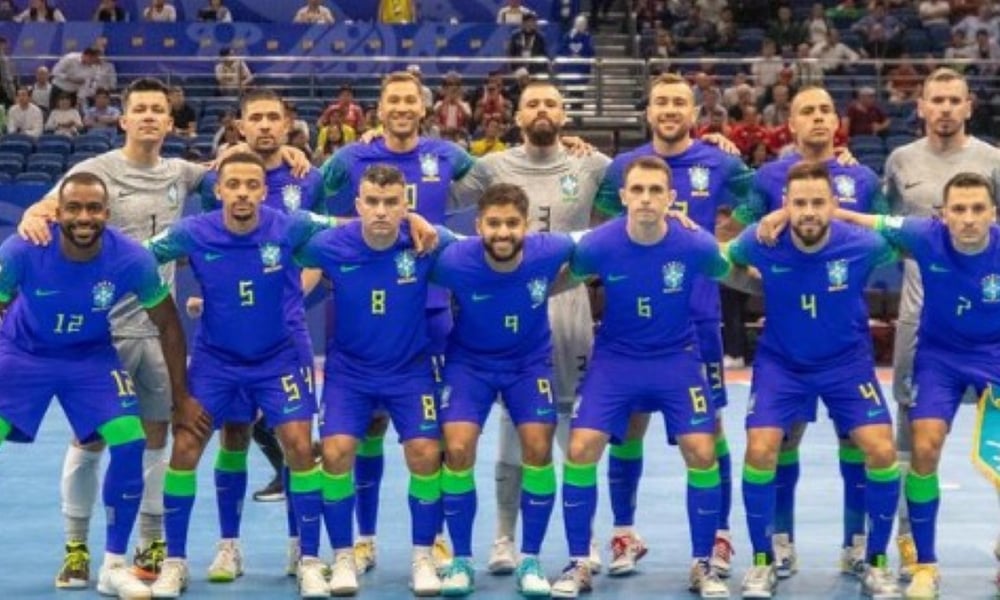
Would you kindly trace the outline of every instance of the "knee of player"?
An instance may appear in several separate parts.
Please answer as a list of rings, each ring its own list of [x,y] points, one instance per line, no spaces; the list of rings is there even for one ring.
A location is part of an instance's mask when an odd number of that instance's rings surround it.
[[[931,434],[922,434],[916,431],[912,440],[912,462],[931,463],[936,464],[940,456],[944,440],[944,437]]]
[[[462,439],[449,439],[446,444],[445,459],[446,463],[451,470],[465,470],[470,468],[475,464],[476,456],[476,448],[474,440]]]
[[[311,440],[307,437],[301,439],[287,440],[283,445],[283,450],[287,464],[292,470],[299,471],[310,469],[314,464]]]
[[[897,459],[896,449],[891,437],[888,436],[884,439],[880,439],[870,444],[866,452],[867,463],[870,467],[879,468],[886,468],[896,463]]]
[[[780,442],[776,443],[771,440],[758,437],[752,435],[748,438],[745,457],[746,463],[758,469],[772,470],[776,467],[779,451],[781,447]]]
[[[435,440],[421,438],[409,441],[404,444],[404,453],[409,470],[413,473],[421,475],[430,475],[437,471],[440,467],[441,455],[439,441]]]
[[[357,446],[357,440],[349,436],[343,435],[337,435],[322,439],[322,456],[323,470],[329,473],[344,473],[348,471],[353,464],[355,454]]]
[[[605,445],[606,441],[596,436],[590,435],[582,435],[580,430],[574,430],[571,434],[570,440],[568,446],[568,459],[572,462],[579,464],[594,463],[599,461]]]
[[[691,435],[682,436],[679,440],[683,457],[687,466],[691,468],[702,469],[710,468],[716,461],[714,436],[707,434],[695,434]]]
[[[536,440],[524,440],[522,443],[522,459],[524,464],[535,466],[543,466],[552,463],[552,446],[549,440],[544,438]]]
[[[174,469],[189,470],[195,469],[207,442],[200,439],[195,434],[184,428],[181,428],[174,431],[174,440],[171,453],[170,463],[170,467]]]
[[[244,451],[249,448],[251,437],[251,427],[244,424],[225,424],[220,431],[220,444],[226,449],[232,451]]]

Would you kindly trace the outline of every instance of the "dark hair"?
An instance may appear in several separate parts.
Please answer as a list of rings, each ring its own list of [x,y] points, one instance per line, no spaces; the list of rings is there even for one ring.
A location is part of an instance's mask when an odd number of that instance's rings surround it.
[[[672,172],[668,164],[658,157],[652,156],[641,156],[627,165],[623,173],[623,185],[627,180],[630,173],[634,170],[638,169],[660,171],[667,175],[668,186],[672,184]]]
[[[477,208],[480,215],[488,208],[494,206],[504,206],[513,205],[518,212],[522,217],[527,218],[529,206],[529,200],[523,188],[515,184],[501,183],[489,185],[477,202]]]
[[[240,103],[240,108],[241,114],[245,114],[247,105],[252,102],[265,100],[278,102],[281,106],[283,115],[285,111],[285,105],[278,93],[269,88],[258,88],[249,89],[241,98]]]
[[[105,182],[97,175],[91,172],[85,171],[80,171],[68,175],[62,180],[58,188],[57,194],[60,203],[64,200],[64,189],[71,184],[82,186],[97,186],[101,188],[104,202],[107,204],[108,198],[108,191]]]
[[[95,57],[100,57],[102,52],[95,47],[89,47],[85,49],[80,53],[84,56]]]
[[[97,96],[105,96],[110,97],[110,92],[107,88],[101,87],[100,87],[95,90],[94,94],[95,98]]]
[[[399,185],[406,186],[405,178],[402,172],[396,167],[383,163],[379,163],[371,166],[366,169],[362,177],[362,182],[367,182],[382,187],[393,185]]]
[[[233,164],[251,164],[259,166],[264,174],[266,172],[266,166],[261,158],[257,154],[249,152],[238,152],[226,157],[219,165],[217,171],[221,182],[223,172],[228,165]]]
[[[127,108],[131,94],[138,92],[159,92],[163,94],[166,99],[169,95],[167,86],[159,79],[145,77],[132,81],[126,88],[122,95],[122,102],[123,108]]]
[[[821,162],[801,161],[792,166],[789,170],[786,176],[786,185],[790,185],[792,181],[803,180],[814,180],[821,179],[827,182],[831,190],[833,189],[830,183],[830,173],[825,163]]]
[[[976,188],[983,188],[986,190],[991,202],[995,202],[994,187],[991,181],[987,178],[977,173],[969,172],[960,172],[949,179],[943,189],[943,194],[944,204],[947,204],[949,193],[952,188],[959,188],[963,189]]]

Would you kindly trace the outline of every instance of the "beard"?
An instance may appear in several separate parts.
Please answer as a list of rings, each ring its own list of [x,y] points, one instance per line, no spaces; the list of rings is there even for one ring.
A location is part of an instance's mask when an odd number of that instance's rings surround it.
[[[555,144],[560,133],[560,127],[551,122],[546,119],[535,119],[525,130],[525,135],[530,143],[535,146],[544,147],[548,147]],[[539,127],[540,121],[547,121],[551,127],[545,128]]]
[[[93,225],[93,234],[88,241],[80,241],[73,232],[77,226],[73,224],[60,224],[60,229],[64,238],[74,246],[81,249],[87,249],[91,248],[100,241],[105,227],[98,224]]]
[[[509,262],[519,255],[523,248],[523,237],[522,239],[510,241],[511,247],[511,251],[506,255],[499,255],[494,249],[493,245],[497,240],[494,239],[484,240],[484,247],[486,252],[493,261],[500,263]]]
[[[792,228],[795,234],[803,244],[808,247],[814,246],[825,238],[830,226],[829,223],[823,224],[809,222],[797,224]],[[805,225],[812,225],[816,227],[816,234],[806,234],[803,231]]]

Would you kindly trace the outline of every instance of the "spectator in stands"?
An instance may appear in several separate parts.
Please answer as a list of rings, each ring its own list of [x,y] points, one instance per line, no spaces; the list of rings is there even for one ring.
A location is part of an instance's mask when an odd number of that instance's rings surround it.
[[[710,22],[717,22],[721,17],[723,12],[730,7],[727,0],[695,0],[694,4],[700,9],[702,18]]]
[[[433,106],[434,102],[433,92],[424,84],[421,69],[418,64],[411,64],[407,66],[406,71],[415,77],[420,84],[421,94],[425,108],[428,110]]]
[[[536,15],[533,11],[522,5],[522,0],[507,0],[505,5],[500,8],[497,14],[496,23],[503,25],[509,25],[518,26],[522,25],[524,18],[528,15]]]
[[[890,124],[890,119],[878,104],[876,90],[868,85],[859,89],[855,100],[848,106],[846,114],[841,125],[850,137],[861,135],[883,135],[888,131]]]
[[[212,154],[214,156],[218,153],[220,144],[222,143],[226,129],[231,125],[238,127],[238,114],[235,108],[225,109],[220,115],[219,126],[213,137]]]
[[[215,156],[218,156],[234,146],[241,144],[244,141],[238,126],[235,120],[223,126],[220,140],[216,147]]]
[[[733,142],[740,150],[741,154],[745,157],[749,156],[751,150],[759,143],[763,142],[767,135],[767,130],[760,123],[759,114],[756,108],[753,104],[749,104],[740,107],[740,119],[732,126],[730,138]]]
[[[93,47],[97,52],[97,61],[94,66],[94,71],[91,78],[78,92],[78,98],[81,100],[88,100],[92,98],[98,89],[102,88],[111,91],[117,90],[117,72],[113,63],[107,59],[104,53],[107,43],[107,38],[103,36],[97,38]]]
[[[666,59],[677,53],[676,45],[669,30],[659,25],[656,29],[651,32],[652,37],[643,37],[641,50],[643,58],[650,59]]]
[[[503,96],[502,77],[498,74],[491,74],[488,78],[482,94],[476,102],[473,114],[474,121],[477,127],[485,127],[488,120],[497,119],[506,124],[511,118],[513,114],[513,105]]]
[[[531,76],[528,70],[524,68],[519,68],[513,72],[512,77],[513,81],[508,86],[505,93],[505,97],[510,100],[512,106],[517,107],[523,90],[531,80]]]
[[[17,72],[9,53],[9,43],[5,37],[0,37],[0,102],[5,106],[11,104],[15,101],[16,88],[17,84]]]
[[[165,0],[151,0],[150,5],[142,13],[144,21],[153,22],[176,22],[177,16],[175,7],[171,4],[166,4]]]
[[[41,109],[30,101],[30,90],[26,87],[19,87],[16,93],[16,101],[7,112],[7,132],[24,134],[37,138],[43,133],[44,116]]]
[[[782,5],[778,7],[777,15],[777,19],[770,22],[767,31],[767,37],[774,41],[780,53],[791,53],[801,43],[807,41],[808,32],[801,24],[795,22],[792,18],[792,12],[790,7],[786,5]]]
[[[294,16],[293,22],[297,23],[318,24],[333,24],[335,20],[333,15],[329,8],[322,6],[322,0],[306,0],[306,5],[299,9]]]
[[[48,68],[44,66],[40,66],[36,69],[35,76],[35,81],[30,89],[31,101],[45,111],[48,110],[52,102],[51,94],[53,89]]]
[[[839,31],[834,28],[830,28],[825,43],[814,45],[810,52],[812,58],[818,59],[820,67],[825,74],[842,74],[847,66],[860,59],[860,54],[840,41]]]
[[[654,31],[660,27],[667,27],[673,23],[673,19],[667,8],[664,0],[637,0],[633,13],[638,32],[649,31]]]
[[[236,96],[242,94],[245,89],[253,80],[253,75],[246,63],[241,59],[233,55],[232,49],[227,47],[220,50],[220,59],[214,68],[217,85],[217,91],[220,96]]]
[[[815,58],[811,57],[811,46],[807,43],[803,43],[797,48],[796,58],[791,67],[793,74],[792,80],[793,86],[797,88],[807,86],[823,86],[824,74],[819,60]]]
[[[511,36],[508,45],[508,56],[513,59],[510,64],[510,69],[515,70],[523,66],[531,73],[546,73],[548,66],[544,63],[523,62],[518,59],[547,58],[547,52],[545,38],[537,31],[537,18],[533,13],[524,16],[520,29]]]
[[[291,130],[288,134],[287,145],[300,149],[306,156],[313,157],[313,150],[310,146],[309,141],[309,137],[300,130],[296,129],[297,130]]]
[[[715,25],[702,18],[700,8],[693,6],[690,10],[687,18],[675,24],[672,30],[674,41],[679,51],[684,52],[706,52],[714,48],[716,33]]]
[[[62,23],[66,21],[65,17],[60,10],[49,5],[47,0],[29,0],[27,9],[15,16],[13,20],[18,23],[41,22],[55,22]]]
[[[358,135],[355,129],[344,122],[342,112],[338,110],[333,113],[332,121],[327,125],[318,130],[317,141],[316,145],[317,151],[323,162],[338,149],[357,140]]]
[[[320,116],[317,122],[318,127],[323,127],[331,123],[337,111],[341,111],[341,121],[349,126],[356,131],[362,129],[362,125],[364,121],[364,112],[359,104],[355,102],[353,88],[349,85],[344,84],[339,88],[337,99],[328,106]]]
[[[730,81],[730,87],[726,88],[722,96],[722,103],[727,110],[745,103],[744,100],[749,103],[756,103],[755,90],[748,82],[749,80],[747,74],[743,72],[737,72]]]
[[[721,92],[717,87],[713,86],[702,93],[702,103],[696,109],[696,128],[703,127],[708,125],[714,121],[720,121],[724,127],[728,119],[728,115],[726,110],[721,103]]]
[[[766,163],[774,158],[767,144],[763,142],[759,142],[752,147],[747,159],[748,165],[754,169],[758,169]]]
[[[827,33],[832,27],[826,16],[823,3],[817,3],[812,6],[810,17],[807,23],[808,43],[811,46],[825,41]]]
[[[171,111],[171,116],[173,120],[173,134],[184,137],[194,137],[197,132],[197,116],[195,110],[186,102],[185,95],[183,88],[179,86],[172,86],[169,91],[169,99]]]
[[[453,142],[468,151],[470,144],[468,130],[464,129],[443,129],[440,133],[440,138],[444,140]]]
[[[971,58],[973,49],[967,42],[964,31],[960,30],[953,30],[949,46],[944,50],[943,57],[947,60],[952,60],[954,59],[963,60]],[[964,72],[967,65],[955,63],[952,68],[960,72]]]
[[[596,31],[601,24],[606,21],[609,10],[616,0],[591,0],[590,5],[591,10],[590,13],[589,23],[593,26],[593,30]]]
[[[873,11],[851,26],[851,30],[860,34],[863,41],[863,48],[870,58],[893,58],[898,56],[902,50],[900,37],[903,30],[902,25],[897,18],[888,13],[884,0],[877,0],[873,5]]]
[[[728,137],[731,133],[731,129],[728,118],[728,113],[724,112],[713,111],[708,120],[694,129],[693,137],[700,138],[708,134],[719,134]]]
[[[751,65],[751,73],[753,80],[758,92],[762,94],[765,90],[777,83],[780,73],[785,67],[784,62],[777,52],[776,42],[768,38],[763,40],[761,51],[761,57]]]
[[[832,20],[856,21],[864,16],[866,11],[863,5],[859,6],[855,0],[843,0],[832,8],[827,10],[827,17]]]
[[[361,131],[370,131],[368,130],[376,131],[381,129],[381,125],[378,114],[377,106],[370,106],[364,113],[364,122]]]
[[[497,118],[493,117],[487,119],[483,126],[482,135],[479,139],[473,140],[469,146],[469,153],[474,156],[480,157],[490,153],[504,151],[508,146],[500,139],[506,124]]]
[[[920,0],[918,7],[918,14],[922,24],[925,28],[933,26],[948,26],[951,12],[951,6],[948,0]]]
[[[990,38],[989,33],[986,29],[982,29],[976,32],[976,38],[974,46],[970,50],[971,58],[976,60],[971,67],[970,71],[984,77],[991,77],[996,75],[998,68],[994,61],[1000,60],[1000,46],[998,46],[996,39]]]
[[[563,38],[557,56],[564,58],[577,59],[590,59],[595,56],[595,52],[592,37],[588,29],[588,21],[586,16],[581,14],[576,17],[570,30]],[[590,64],[580,63],[573,64],[561,65],[559,69],[560,74],[569,74],[575,76],[568,82],[582,85],[588,81],[591,68]]]
[[[719,19],[710,20],[716,26],[715,50],[723,52],[733,52],[738,50],[740,45],[739,34],[739,26],[735,19],[732,9],[728,7],[722,9]]]
[[[298,114],[297,109],[294,103],[288,100],[284,101],[283,100],[285,116],[289,123],[288,128],[288,132],[299,131],[303,133],[307,140],[310,138],[310,128],[308,124],[305,120],[298,118]]]
[[[13,21],[17,13],[12,0],[0,0],[0,21]]]
[[[198,21],[221,22],[233,22],[232,12],[224,5],[222,0],[208,0],[206,7],[199,10],[198,17]]]
[[[68,137],[75,137],[83,128],[83,122],[79,111],[74,107],[71,96],[65,95],[60,95],[57,100],[56,107],[50,111],[49,115],[44,127],[45,131]]]
[[[83,123],[88,131],[117,131],[119,121],[121,117],[121,111],[115,106],[111,104],[111,100],[110,91],[104,88],[99,88],[95,93],[93,100],[93,105],[84,110],[84,114]]]
[[[469,105],[463,98],[463,91],[461,78],[457,73],[451,72],[445,76],[441,93],[441,99],[434,105],[432,122],[442,131],[449,129],[468,129],[473,117],[472,111]]]
[[[127,15],[124,9],[119,6],[116,0],[100,0],[93,17],[93,21],[104,22],[123,22],[127,20]]]
[[[953,31],[963,31],[968,44],[975,45],[975,36],[981,30],[986,30],[990,39],[996,41],[1000,36],[1000,21],[993,13],[993,6],[991,2],[986,1],[981,4],[976,14],[973,14],[965,17],[954,26]]]
[[[900,58],[901,62],[890,69],[888,73],[887,89],[889,93],[889,102],[895,104],[912,102],[918,99],[925,74],[919,71],[910,59],[909,55],[904,53]]]
[[[771,88],[771,103],[764,108],[761,114],[762,124],[766,127],[772,128],[781,126],[787,123],[790,113],[790,90],[788,86],[783,84],[777,84]]]
[[[52,103],[56,102],[59,96],[67,96],[75,104],[78,95],[96,76],[98,72],[98,65],[100,61],[100,52],[94,48],[88,48],[80,52],[70,52],[59,59],[52,69],[52,76],[53,92],[51,96]],[[54,108],[54,104],[50,104],[50,109]]]

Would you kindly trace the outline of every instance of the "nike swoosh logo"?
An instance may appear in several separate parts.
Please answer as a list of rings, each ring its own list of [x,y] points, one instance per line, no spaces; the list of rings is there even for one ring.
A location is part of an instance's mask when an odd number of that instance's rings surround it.
[[[868,411],[867,410],[867,414],[868,418],[873,418],[878,416],[884,412],[885,412],[885,409],[872,409]]]
[[[290,414],[295,412],[301,409],[302,405],[301,404],[293,407],[286,406],[283,410],[283,414]]]
[[[122,495],[122,499],[127,501],[134,500],[138,500],[142,498],[142,493],[137,493],[139,494],[134,494],[132,495],[128,494],[124,494]]]
[[[583,502],[579,502],[573,503],[564,502],[564,508],[568,509],[573,508],[577,508],[583,506],[584,504]]]
[[[35,289],[35,297],[46,297],[56,295],[61,291],[57,290]]]
[[[318,516],[313,516],[312,518],[305,516],[302,517],[303,522],[306,523],[310,523],[319,521],[319,516],[317,515]]]
[[[783,273],[790,272],[793,268],[777,265],[772,265],[770,269],[772,273]]]
[[[126,400],[121,402],[121,407],[126,409],[131,407],[137,404],[138,400],[137,399],[133,399],[131,400]]]
[[[689,423],[693,426],[697,426],[703,424],[707,422],[712,418],[710,417],[704,417],[700,418],[692,418]]]
[[[627,275],[623,275],[609,274],[606,280],[610,283],[621,281],[627,279],[628,277]]]
[[[537,409],[536,411],[536,415],[539,416],[545,416],[553,413],[555,409],[549,408],[547,409]]]
[[[122,198],[133,195],[138,192],[134,190],[128,191],[130,190],[120,190],[118,193],[118,198]]]
[[[436,429],[436,424],[426,423],[420,426],[420,431],[430,431]]]
[[[950,272],[950,269],[941,266],[933,262],[930,266],[930,271],[936,273],[945,273]]]
[[[473,293],[472,298],[473,302],[479,302],[485,300],[486,300],[492,297],[490,294],[479,294]]]
[[[216,261],[222,258],[224,254],[218,253],[208,252],[204,254],[204,259],[208,262]]]
[[[341,265],[340,268],[340,272],[345,273],[351,272],[356,270],[360,268],[361,265]]]
[[[537,501],[533,499],[529,499],[529,505],[534,506],[547,506],[552,502],[544,501]]]

